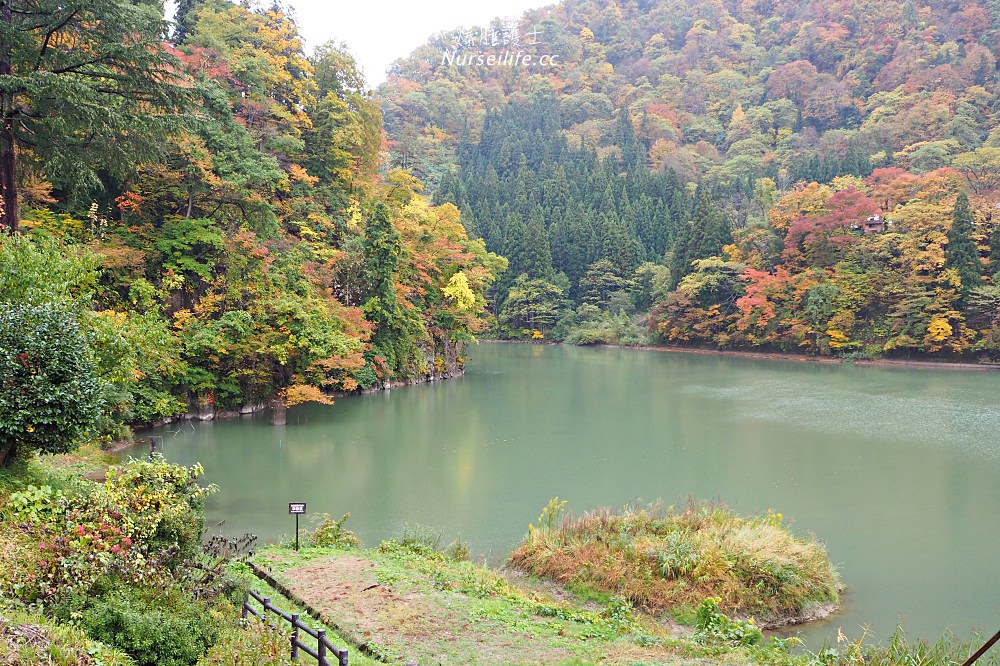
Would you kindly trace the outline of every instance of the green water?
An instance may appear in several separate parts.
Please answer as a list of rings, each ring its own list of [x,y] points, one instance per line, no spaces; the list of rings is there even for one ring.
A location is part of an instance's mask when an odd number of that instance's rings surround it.
[[[498,561],[516,545],[551,497],[566,498],[574,511],[661,498],[669,505],[688,498],[719,499],[743,513],[781,510],[796,532],[815,532],[825,543],[848,588],[840,614],[803,629],[811,647],[842,631],[854,638],[868,625],[876,637],[886,637],[901,618],[910,635],[936,638],[948,626],[963,636],[976,627],[991,633],[1000,627],[1000,532],[1000,372],[856,367],[641,351],[484,343],[470,349],[466,375],[460,379],[341,399],[332,407],[308,405],[289,410],[287,427],[270,427],[266,416],[197,424],[177,424],[152,434],[163,435],[167,459],[186,464],[201,460],[209,478],[223,488],[208,504],[209,519],[233,535],[251,531],[268,540],[294,532],[294,519],[286,513],[288,501],[306,501],[310,512],[353,513],[348,525],[368,544],[399,534],[404,524],[432,526],[443,534],[443,545],[460,535],[477,557]]]

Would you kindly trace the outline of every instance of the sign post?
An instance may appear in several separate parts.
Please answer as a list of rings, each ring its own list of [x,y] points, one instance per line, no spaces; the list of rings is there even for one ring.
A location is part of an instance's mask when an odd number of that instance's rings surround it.
[[[288,509],[289,514],[295,515],[296,522],[295,535],[295,550],[299,551],[299,516],[306,513],[306,502],[296,503],[289,502]]]

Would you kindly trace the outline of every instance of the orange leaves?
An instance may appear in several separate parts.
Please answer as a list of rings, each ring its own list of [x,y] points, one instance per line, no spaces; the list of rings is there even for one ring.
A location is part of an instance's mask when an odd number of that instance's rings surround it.
[[[134,276],[140,275],[146,258],[146,252],[125,245],[121,240],[114,238],[101,244],[97,250],[97,254],[101,267],[112,270],[117,274],[124,273]]]
[[[872,198],[878,203],[882,211],[887,212],[893,210],[896,206],[909,200],[916,193],[920,177],[897,167],[874,169],[872,173],[867,180]]]
[[[132,191],[128,191],[120,196],[115,198],[116,205],[121,212],[139,212],[140,206],[142,202],[142,197]]]
[[[747,283],[746,294],[735,302],[740,312],[740,316],[736,324],[736,330],[743,332],[753,329],[760,331],[766,330],[769,324],[777,315],[776,307],[778,301],[787,300],[786,288],[789,275],[786,269],[779,269],[780,275],[773,275],[753,269],[747,269],[743,276]]]
[[[342,370],[354,371],[362,369],[366,363],[362,352],[349,353],[344,356],[333,356],[318,360],[313,364],[317,367],[322,369],[327,372]]]
[[[294,183],[301,183],[311,187],[315,185],[319,182],[319,177],[311,176],[303,167],[298,164],[292,163],[286,168],[290,181]]]
[[[821,275],[811,271],[794,273],[780,266],[772,273],[750,269],[744,271],[743,278],[746,282],[745,295],[737,300],[736,304],[740,314],[735,324],[735,330],[746,336],[747,341],[754,345],[772,345],[780,347],[794,345],[812,344],[811,334],[815,332],[802,318],[809,290],[818,285]]]
[[[296,384],[283,389],[280,394],[286,407],[290,407],[307,402],[315,402],[327,405],[331,405],[335,402],[330,397],[322,393],[320,389],[312,385]]]

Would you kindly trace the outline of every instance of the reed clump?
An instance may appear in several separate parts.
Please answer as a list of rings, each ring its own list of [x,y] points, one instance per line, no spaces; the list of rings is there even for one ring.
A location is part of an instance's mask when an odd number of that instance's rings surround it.
[[[690,616],[705,598],[717,598],[719,610],[735,617],[754,618],[760,626],[779,626],[821,617],[835,610],[842,584],[822,544],[814,538],[797,537],[782,525],[782,514],[769,511],[764,515],[740,517],[721,504],[689,502],[679,509],[658,506],[626,507],[622,510],[599,509],[575,518],[564,512],[565,503],[553,500],[539,518],[539,526],[530,525],[526,539],[510,556],[509,564],[526,572],[576,589],[587,589],[624,596],[638,608],[653,614],[669,613],[677,617]]]

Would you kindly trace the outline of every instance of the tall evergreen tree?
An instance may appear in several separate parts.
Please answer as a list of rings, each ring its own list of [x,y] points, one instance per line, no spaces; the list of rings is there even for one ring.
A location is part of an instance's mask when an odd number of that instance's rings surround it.
[[[997,224],[992,231],[989,239],[990,253],[990,273],[995,276],[1000,272],[1000,224]]]
[[[961,292],[963,301],[972,289],[982,285],[981,265],[976,244],[972,237],[974,226],[968,195],[963,191],[958,196],[954,206],[952,218],[952,226],[947,235],[948,244],[945,250],[945,267],[955,268],[958,272],[961,282]]]
[[[554,275],[552,257],[548,238],[540,210],[536,208],[529,218],[524,237],[524,270],[530,277],[551,280]]]
[[[682,232],[674,248],[670,266],[672,288],[676,287],[684,276],[691,272],[691,262],[720,254],[723,246],[732,243],[732,232],[728,221],[725,216],[711,201],[707,188],[701,188],[690,222]]]
[[[0,195],[3,199],[0,226],[16,231],[19,226],[17,178],[19,160],[31,156],[40,164],[44,177],[67,191],[101,187],[97,164],[104,173],[123,172],[142,158],[158,156],[163,136],[178,125],[178,113],[190,107],[190,91],[181,81],[179,63],[161,41],[168,27],[155,3],[112,0],[67,3],[59,0],[0,0]]]
[[[376,352],[381,352],[385,357],[391,370],[399,369],[407,362],[412,340],[420,328],[412,313],[400,307],[395,284],[395,277],[402,254],[402,244],[399,234],[393,226],[390,211],[386,204],[377,202],[368,216],[363,244],[367,289],[363,309],[366,316],[375,326],[372,342]]]
[[[174,30],[172,36],[174,43],[179,44],[183,44],[187,36],[191,33],[194,23],[194,19],[193,14],[199,5],[203,4],[205,0],[177,0],[175,5],[174,22]]]
[[[675,173],[650,173],[645,163],[645,147],[637,138],[627,109],[618,112],[615,141],[621,150],[621,159],[599,159],[596,151],[579,144],[569,148],[562,132],[558,100],[549,94],[539,94],[524,103],[512,102],[504,110],[490,112],[485,118],[479,142],[473,147],[464,142],[457,151],[460,162],[456,182],[443,181],[437,201],[467,202],[475,220],[475,225],[488,245],[510,258],[510,270],[496,285],[501,300],[519,273],[542,278],[550,254],[552,269],[570,278],[569,295],[580,298],[579,282],[590,264],[602,258],[609,258],[624,278],[644,259],[661,260],[673,233],[665,225],[672,222],[671,205],[681,210],[676,219],[683,219],[689,215],[687,198]]]

